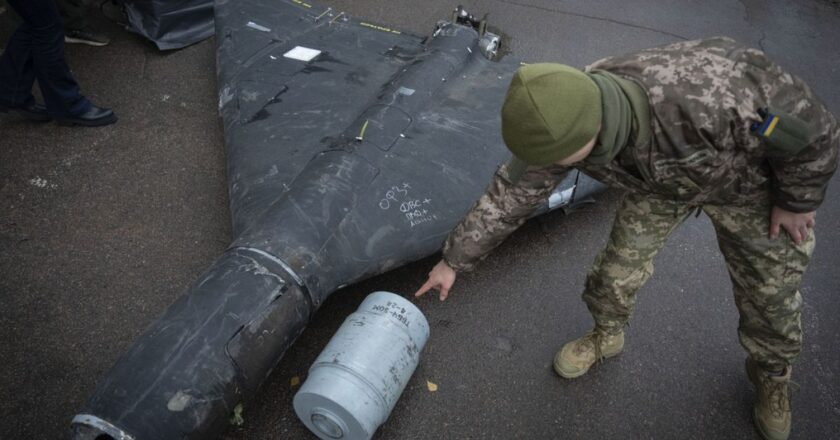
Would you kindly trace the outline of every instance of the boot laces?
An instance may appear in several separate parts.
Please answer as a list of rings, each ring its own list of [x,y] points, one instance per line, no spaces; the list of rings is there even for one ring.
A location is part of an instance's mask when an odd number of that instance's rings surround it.
[[[798,384],[792,381],[775,381],[768,377],[765,383],[768,390],[769,407],[773,415],[777,417],[782,417],[784,413],[790,411],[791,392],[798,390],[799,386]]]
[[[596,330],[592,330],[586,334],[580,344],[576,347],[576,351],[580,354],[591,351],[595,352],[596,359],[602,362],[605,359],[602,353],[601,346],[603,341],[604,335]]]

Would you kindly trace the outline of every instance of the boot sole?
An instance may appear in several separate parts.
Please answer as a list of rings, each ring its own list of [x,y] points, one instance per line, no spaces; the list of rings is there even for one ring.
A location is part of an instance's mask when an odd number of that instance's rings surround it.
[[[67,127],[78,126],[95,127],[109,125],[117,122],[118,119],[116,115],[112,115],[111,117],[88,121],[84,120],[56,120],[57,125]]]
[[[567,373],[562,371],[559,367],[557,362],[554,362],[553,365],[555,373],[562,377],[566,379],[573,379],[582,376],[588,372],[591,368],[594,363],[583,370],[579,372],[575,373]],[[622,349],[615,353],[610,354],[603,357],[603,359],[608,359],[617,356],[623,352],[623,346]]]
[[[65,43],[72,44],[83,44],[96,47],[100,47],[105,46],[109,44],[109,42],[99,42],[88,40],[79,39],[70,37],[65,37]]]

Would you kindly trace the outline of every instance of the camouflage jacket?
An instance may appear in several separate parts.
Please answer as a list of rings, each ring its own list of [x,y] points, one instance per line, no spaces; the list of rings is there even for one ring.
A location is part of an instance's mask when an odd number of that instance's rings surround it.
[[[760,51],[743,46],[728,38],[713,38],[679,43],[597,61],[584,70],[602,69],[634,81],[647,92],[651,115],[652,133],[646,143],[631,141],[613,161],[603,166],[576,162],[575,167],[610,186],[694,205],[711,204],[744,204],[769,194],[777,206],[796,212],[814,211],[822,202],[827,185],[837,166],[840,132],[837,121],[802,80],[785,71]],[[468,271],[529,217],[546,199],[569,169],[563,166],[529,167],[517,181],[512,181],[505,164],[497,171],[484,194],[447,238],[443,253],[444,260],[457,271]],[[757,109],[768,108],[797,117],[812,127],[809,137],[794,154],[780,150],[751,131],[751,125],[764,121]]]

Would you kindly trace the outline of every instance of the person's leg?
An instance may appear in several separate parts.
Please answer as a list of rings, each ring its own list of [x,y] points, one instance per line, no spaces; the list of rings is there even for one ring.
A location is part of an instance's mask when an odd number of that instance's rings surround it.
[[[0,106],[14,108],[26,105],[34,101],[31,91],[35,80],[32,53],[32,40],[28,25],[23,22],[11,36],[0,59]]]
[[[759,430],[767,439],[784,439],[789,435],[791,420],[788,387],[792,364],[799,355],[802,345],[801,310],[802,298],[798,289],[815,245],[813,230],[808,239],[797,246],[785,233],[775,240],[768,238],[771,203],[768,199],[756,206],[708,206],[703,209],[711,217],[717,233],[720,249],[725,257],[733,286],[734,298],[740,314],[738,333],[741,344],[748,351],[747,371],[758,392],[758,401],[754,409],[754,419]]]
[[[733,287],[735,302],[740,312],[739,335],[741,344],[761,368],[772,371],[781,371],[795,361],[802,348],[802,333],[800,321],[802,299],[798,289],[815,245],[813,230],[808,239],[797,245],[784,233],[776,240],[768,238],[770,211],[772,207],[769,202],[756,206],[703,207],[714,223],[718,238],[719,246],[726,260]]]
[[[12,35],[0,59],[0,114],[12,111],[30,120],[45,122],[53,119],[43,105],[37,103],[31,92],[35,79],[35,74],[32,53],[32,39],[27,25],[23,22]]]
[[[53,0],[8,0],[10,5],[22,18],[28,26],[31,42],[31,48],[34,71],[48,110],[56,117],[65,117],[83,114],[91,109],[91,103],[79,92],[79,87],[72,75],[64,59],[64,35],[57,6]]]
[[[653,273],[653,259],[670,234],[691,213],[691,207],[681,203],[657,199],[631,193],[626,195],[617,213],[607,246],[597,257],[587,279],[583,298],[595,321],[595,329],[582,337],[568,343],[555,355],[554,368],[559,375],[566,378],[574,378],[584,374],[598,359],[617,355],[623,348],[623,328],[631,317],[634,307],[636,293]]]
[[[597,329],[608,334],[618,334],[630,319],[635,305],[636,293],[654,272],[653,259],[664,244],[670,234],[691,212],[691,207],[682,203],[652,198],[647,196],[629,193],[624,199],[618,210],[607,245],[596,258],[592,268],[587,278],[583,298],[593,316]]]

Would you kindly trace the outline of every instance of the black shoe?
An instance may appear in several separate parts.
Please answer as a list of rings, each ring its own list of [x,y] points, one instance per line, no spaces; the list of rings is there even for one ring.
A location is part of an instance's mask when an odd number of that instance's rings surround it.
[[[33,102],[33,103],[28,104],[16,107],[8,107],[0,105],[0,113],[14,112],[29,120],[41,122],[46,122],[53,119],[44,106]]]
[[[129,21],[124,5],[121,4],[123,0],[106,0],[99,5],[100,12],[109,20],[122,27],[126,27],[129,26]]]
[[[108,125],[117,122],[117,117],[112,110],[92,105],[90,110],[80,115],[57,118],[56,119],[57,124],[63,126],[74,126],[72,125],[89,126],[91,127]]]
[[[84,28],[82,29],[66,30],[65,35],[65,43],[71,43],[86,44],[92,46],[104,46],[110,43],[110,39],[104,35],[96,32],[89,28]]]

